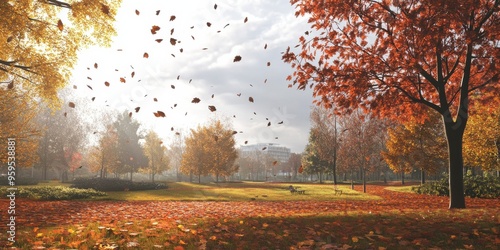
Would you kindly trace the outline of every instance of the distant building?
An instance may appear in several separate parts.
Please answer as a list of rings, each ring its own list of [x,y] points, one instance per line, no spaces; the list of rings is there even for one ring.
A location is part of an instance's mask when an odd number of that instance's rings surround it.
[[[291,149],[284,146],[282,146],[276,143],[256,143],[258,144],[246,145],[240,147],[242,157],[254,155],[256,152],[260,152],[264,154],[266,154],[270,156],[274,159],[278,161],[283,163],[288,161],[289,158],[291,153]]]

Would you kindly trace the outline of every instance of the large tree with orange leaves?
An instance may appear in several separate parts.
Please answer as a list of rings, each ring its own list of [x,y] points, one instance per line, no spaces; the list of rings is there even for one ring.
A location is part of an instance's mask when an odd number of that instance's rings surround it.
[[[499,94],[500,30],[500,0],[428,1],[382,0],[378,1],[358,0],[290,0],[297,8],[296,15],[307,15],[312,28],[319,33],[306,32],[306,37],[300,37],[300,53],[288,49],[283,56],[284,61],[292,64],[295,71],[289,78],[301,90],[309,85],[313,88],[318,104],[349,112],[359,106],[378,114],[398,119],[404,119],[410,116],[424,116],[423,107],[428,106],[441,114],[448,142],[450,178],[450,208],[464,208],[462,140],[469,114],[469,94],[482,93],[481,101],[485,102]]]

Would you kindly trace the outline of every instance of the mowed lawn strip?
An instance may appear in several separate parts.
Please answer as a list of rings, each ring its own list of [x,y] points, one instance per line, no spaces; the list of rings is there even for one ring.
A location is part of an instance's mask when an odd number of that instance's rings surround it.
[[[107,192],[109,196],[99,197],[95,198],[98,200],[115,200],[138,201],[248,201],[252,200],[259,201],[289,201],[312,200],[318,201],[335,200],[373,200],[380,199],[380,197],[353,190],[347,185],[337,185],[337,188],[342,190],[342,195],[335,195],[334,188],[332,184],[306,184],[301,183],[297,184],[281,183],[255,183],[251,182],[233,183],[218,183],[200,184],[184,182],[176,182],[174,183],[168,183],[168,189],[137,191],[131,191]],[[288,188],[289,184],[302,190],[305,190],[305,194],[291,193]]]

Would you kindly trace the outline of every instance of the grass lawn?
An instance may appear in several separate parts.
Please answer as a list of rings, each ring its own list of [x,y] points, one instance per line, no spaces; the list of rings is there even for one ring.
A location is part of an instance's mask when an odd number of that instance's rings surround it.
[[[419,186],[417,185],[412,185],[408,186],[392,186],[385,188],[392,191],[403,192],[408,192],[413,193],[412,188],[416,186]]]
[[[177,182],[173,183],[168,183],[168,189],[164,190],[131,191],[107,192],[108,196],[95,198],[102,200],[152,201],[150,200],[159,201],[247,201],[251,200],[262,201],[287,201],[310,200],[320,201],[327,200],[370,200],[379,199],[379,197],[352,190],[349,185],[338,185],[338,189],[342,189],[342,195],[334,195],[334,190],[333,185],[323,184],[292,184],[302,190],[305,190],[305,194],[291,194],[287,187],[291,184],[284,183],[256,183],[252,182],[230,183],[218,183],[200,184],[184,182]]]

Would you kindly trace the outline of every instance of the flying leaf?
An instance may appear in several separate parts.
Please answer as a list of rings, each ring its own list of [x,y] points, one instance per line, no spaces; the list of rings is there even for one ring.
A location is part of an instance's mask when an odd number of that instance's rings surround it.
[[[171,85],[171,88],[174,89],[175,89],[175,85]]]
[[[133,117],[132,116],[132,112],[129,112],[129,118]]]
[[[131,78],[133,78],[135,76],[135,72],[132,72],[131,74]]]
[[[120,78],[120,82],[125,83],[126,83],[126,82],[125,78],[121,77]]]
[[[173,15],[171,16],[169,21],[173,21],[177,18],[175,17],[177,16]]]
[[[57,26],[60,31],[63,31],[64,26],[63,25],[62,21],[59,19],[57,23]]]
[[[279,121],[281,122],[278,122],[278,124],[283,124],[283,121]]]
[[[274,166],[276,166],[278,162],[279,161],[275,161],[271,164]]]
[[[211,27],[211,23],[209,22],[208,22],[205,24],[209,27]]]
[[[244,144],[248,144],[248,141],[245,141]]]
[[[266,150],[267,148],[268,147],[263,147],[262,150]]]
[[[156,97],[153,99],[155,103],[156,101],[157,103],[158,99]]]
[[[73,89],[77,89],[77,86],[75,85],[73,85]]]
[[[170,38],[170,41],[171,45],[176,45],[177,41],[178,40],[174,38]]]
[[[13,89],[14,85],[14,81],[12,79],[11,83],[10,81],[7,87],[9,88],[7,89]]]
[[[230,23],[226,24],[223,28],[225,28],[231,24],[228,24]]]
[[[217,9],[217,4],[214,4],[214,9]]]
[[[216,107],[211,105],[210,106],[209,104],[208,109],[212,112],[216,111]]]
[[[233,61],[233,62],[237,62],[241,61],[242,57],[241,59],[241,56],[237,55],[237,57],[236,55]]]
[[[140,11],[139,11],[136,9],[135,11],[136,15],[140,15]]]
[[[270,66],[272,64],[269,62],[267,62],[267,66]]]
[[[264,47],[264,49],[267,49],[267,42]]]
[[[148,58],[149,56],[149,54],[145,52],[143,55],[144,58]]]
[[[165,113],[161,111],[158,111],[154,113],[155,117],[165,117],[166,116]]]
[[[138,111],[139,113],[140,107],[136,107],[135,110],[136,114]]]
[[[199,103],[201,100],[198,98],[197,97],[193,98],[194,99],[190,102],[195,103]]]
[[[232,134],[233,135],[237,134],[238,132],[237,131],[233,131]]]
[[[271,122],[268,122],[267,126],[271,126]]]
[[[170,35],[173,35],[174,31],[174,28],[172,28],[170,32]]]
[[[87,85],[88,88],[92,90],[94,89],[89,85]]]
[[[253,104],[254,100],[253,97],[249,97],[249,102],[252,102]]]
[[[104,83],[106,87],[109,87],[110,85],[110,83],[106,81],[104,82],[106,83]]]
[[[151,33],[154,34],[158,33],[156,32],[160,30],[160,27],[156,25],[153,25],[151,29]]]
[[[244,22],[245,24],[248,20],[248,17],[245,17]]]
[[[75,103],[71,102],[69,102],[68,105],[70,108],[75,108]]]
[[[160,14],[160,10],[157,10],[156,13],[156,15],[159,15]]]
[[[11,42],[13,38],[13,36],[9,36],[7,39],[7,43]]]
[[[95,97],[92,97],[91,100],[94,101],[95,99]]]
[[[212,94],[211,98],[214,98],[214,94]]]
[[[94,63],[94,68],[97,69],[98,68],[98,64],[96,63]]]
[[[154,40],[158,43],[160,43],[164,40],[162,39],[156,39]]]

